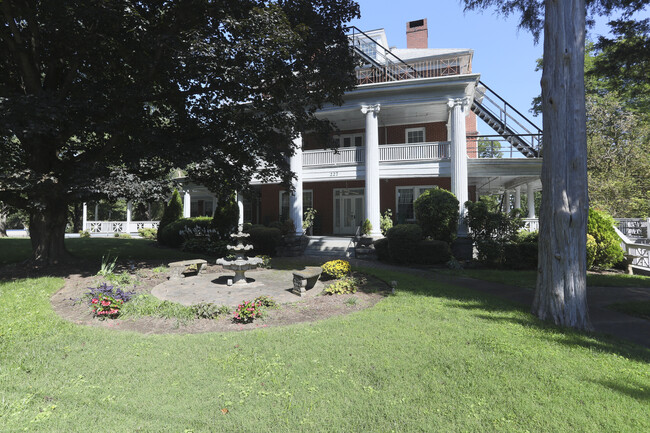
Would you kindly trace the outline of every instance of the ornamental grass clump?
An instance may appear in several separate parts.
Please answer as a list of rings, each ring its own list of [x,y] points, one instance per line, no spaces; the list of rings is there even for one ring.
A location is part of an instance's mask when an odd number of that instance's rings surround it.
[[[326,279],[340,279],[346,277],[351,271],[351,267],[348,261],[342,260],[332,260],[334,261],[329,261],[322,265],[323,276],[324,275]]]

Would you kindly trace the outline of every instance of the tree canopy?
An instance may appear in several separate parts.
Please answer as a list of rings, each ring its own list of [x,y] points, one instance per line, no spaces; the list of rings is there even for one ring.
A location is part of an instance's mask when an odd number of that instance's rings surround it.
[[[329,126],[312,115],[324,102],[339,103],[344,91],[354,86],[353,61],[342,24],[359,15],[357,5],[351,0],[180,0],[175,2],[114,0],[26,1],[6,0],[0,2],[0,155],[0,201],[28,212],[35,260],[52,262],[64,255],[63,232],[68,204],[105,198],[152,198],[168,193],[167,175],[173,167],[185,167],[190,178],[215,190],[241,188],[264,162],[259,177],[291,178],[287,158],[292,152],[292,139],[303,130],[320,131]]]

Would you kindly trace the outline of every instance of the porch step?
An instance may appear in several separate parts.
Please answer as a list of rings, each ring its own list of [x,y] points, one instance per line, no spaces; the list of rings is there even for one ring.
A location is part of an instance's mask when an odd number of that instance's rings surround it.
[[[316,236],[311,236],[304,254],[313,256],[334,257],[354,257],[354,243],[351,237]]]

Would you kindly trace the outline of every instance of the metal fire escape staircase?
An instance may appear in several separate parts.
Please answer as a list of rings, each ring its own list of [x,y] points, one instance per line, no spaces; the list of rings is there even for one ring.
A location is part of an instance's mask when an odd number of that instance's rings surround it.
[[[536,158],[541,156],[542,130],[485,84],[479,80],[474,101],[471,108],[474,113],[491,127],[496,133],[507,141],[524,156],[530,158]],[[348,31],[348,36],[353,53],[365,67],[375,68],[385,81],[395,81],[409,79],[421,78],[421,73],[368,35],[354,26],[349,26]],[[370,44],[374,49],[370,50],[366,47]]]

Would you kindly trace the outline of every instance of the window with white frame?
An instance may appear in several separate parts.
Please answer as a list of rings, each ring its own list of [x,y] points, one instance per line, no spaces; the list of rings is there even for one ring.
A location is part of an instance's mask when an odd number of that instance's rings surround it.
[[[406,143],[422,143],[426,141],[425,132],[425,127],[420,127],[418,128],[407,128],[405,133],[405,137]]]
[[[437,186],[410,186],[406,187],[396,187],[396,204],[397,214],[396,216],[398,223],[401,223],[415,220],[414,207],[414,202],[426,191],[430,189],[437,188]]]
[[[291,217],[290,210],[290,194],[286,191],[280,191],[280,221],[284,221]],[[303,190],[303,216],[308,208],[313,208],[313,190]]]
[[[358,133],[356,134],[346,134],[333,137],[333,143],[334,147],[358,147],[363,146],[364,142],[364,133]]]

